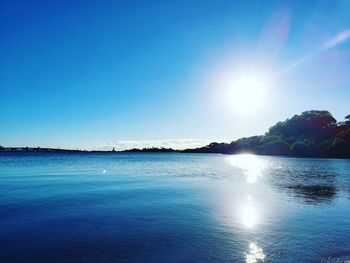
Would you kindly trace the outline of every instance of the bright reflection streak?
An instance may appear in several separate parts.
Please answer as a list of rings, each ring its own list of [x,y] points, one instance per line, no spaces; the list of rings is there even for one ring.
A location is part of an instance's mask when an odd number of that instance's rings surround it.
[[[247,228],[254,228],[258,220],[257,214],[255,208],[254,208],[252,199],[249,195],[248,198],[248,204],[244,207],[243,208],[240,215],[240,219],[243,225]]]
[[[242,217],[243,223],[247,228],[251,228],[255,226],[257,220],[255,208],[250,205],[246,207],[245,207],[242,212]]]
[[[245,253],[246,263],[254,263],[258,262],[258,260],[264,261],[265,255],[263,252],[262,248],[259,247],[259,246],[252,242],[252,243],[249,244],[249,252],[247,253]]]
[[[254,155],[250,154],[239,154],[241,155],[236,155],[228,157],[227,159],[232,166],[242,169],[247,177],[246,179],[247,183],[255,183],[257,180],[261,175],[262,169],[264,168],[264,164],[261,160],[261,159]]]

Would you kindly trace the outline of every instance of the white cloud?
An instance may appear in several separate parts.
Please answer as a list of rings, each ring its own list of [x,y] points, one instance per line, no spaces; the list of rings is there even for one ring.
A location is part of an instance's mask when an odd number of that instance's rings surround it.
[[[211,142],[206,140],[190,139],[167,139],[165,140],[115,140],[111,142],[108,142],[102,145],[96,145],[88,147],[89,150],[110,150],[114,148],[118,151],[130,149],[134,148],[138,148],[138,149],[155,147],[158,148],[171,148],[179,150],[184,150],[182,149],[201,147],[206,145]]]

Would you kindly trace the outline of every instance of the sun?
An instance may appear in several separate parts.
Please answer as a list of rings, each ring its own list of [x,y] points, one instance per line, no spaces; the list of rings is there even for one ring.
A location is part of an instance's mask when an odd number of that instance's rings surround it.
[[[232,78],[231,83],[227,85],[227,93],[225,94],[227,102],[233,110],[240,113],[251,112],[255,112],[263,107],[266,102],[266,98],[268,86],[268,81],[267,77],[262,74],[252,73],[242,73]]]

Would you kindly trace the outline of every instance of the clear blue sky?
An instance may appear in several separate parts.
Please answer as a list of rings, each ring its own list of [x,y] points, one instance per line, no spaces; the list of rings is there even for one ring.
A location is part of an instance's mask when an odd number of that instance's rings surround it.
[[[175,146],[200,144],[209,141],[230,141],[239,137],[263,133],[276,122],[308,109],[327,109],[340,121],[350,112],[350,0],[324,1],[231,1],[32,1],[0,0],[0,84],[1,97],[0,110],[0,144],[7,146],[38,146],[81,148],[125,147],[149,144]],[[269,81],[268,87],[264,87],[264,100],[255,111],[238,110],[228,104],[223,78],[235,83],[238,72],[247,68],[256,75],[267,74]],[[242,108],[255,104],[253,100],[238,104]],[[236,103],[233,95],[231,103]]]

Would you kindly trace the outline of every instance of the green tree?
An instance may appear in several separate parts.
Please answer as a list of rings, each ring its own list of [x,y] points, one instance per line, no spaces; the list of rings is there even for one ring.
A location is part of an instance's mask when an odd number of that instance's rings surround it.
[[[291,148],[291,153],[296,156],[312,156],[316,154],[317,154],[317,149],[315,145],[308,141],[298,141],[294,143]]]
[[[288,143],[280,139],[277,140],[268,142],[269,143],[264,144],[261,150],[261,153],[265,154],[278,155],[290,155],[290,147]]]
[[[331,128],[336,126],[336,119],[327,111],[317,111],[313,110],[311,111],[306,111],[299,115],[295,115],[291,118],[286,120],[287,121],[279,122],[270,128],[267,135],[274,135],[280,137],[287,142],[292,143],[298,141],[302,141],[305,139],[309,139],[313,141],[322,141],[328,138],[330,133]]]

